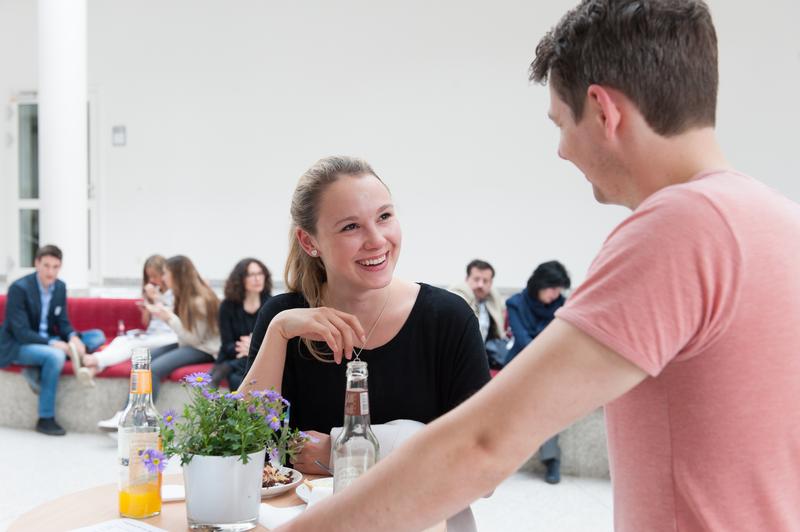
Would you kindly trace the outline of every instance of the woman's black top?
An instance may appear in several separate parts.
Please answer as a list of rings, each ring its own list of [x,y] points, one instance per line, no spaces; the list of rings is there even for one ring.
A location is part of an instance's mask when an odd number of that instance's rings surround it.
[[[420,283],[419,293],[407,320],[395,337],[381,347],[363,351],[359,357],[367,363],[371,423],[381,424],[398,419],[409,419],[427,423],[455,407],[483,386],[490,378],[486,354],[476,316],[461,297],[441,289]],[[325,363],[313,358],[298,337],[288,341],[281,393],[290,403],[290,426],[305,430],[314,430],[326,433],[333,427],[342,425],[346,382],[346,364]],[[259,311],[250,349],[248,368],[252,365],[270,322],[280,311],[296,308],[307,308],[308,304],[303,296],[297,293],[286,293],[271,298]]]
[[[220,350],[216,362],[221,363],[230,360],[236,360],[236,352],[235,345],[241,336],[250,335],[253,331],[258,313],[248,313],[244,308],[243,303],[236,302],[226,299],[221,302],[218,319],[221,341]],[[271,297],[267,295],[262,295],[261,300],[261,306]]]

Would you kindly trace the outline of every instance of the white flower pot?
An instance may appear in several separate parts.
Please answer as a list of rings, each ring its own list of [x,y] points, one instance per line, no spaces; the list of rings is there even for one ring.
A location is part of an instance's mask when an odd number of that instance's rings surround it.
[[[190,528],[207,528],[232,532],[250,530],[256,527],[261,499],[262,475],[266,449],[248,455],[249,459],[245,466],[238,457],[193,456],[190,462],[183,466],[187,517]]]

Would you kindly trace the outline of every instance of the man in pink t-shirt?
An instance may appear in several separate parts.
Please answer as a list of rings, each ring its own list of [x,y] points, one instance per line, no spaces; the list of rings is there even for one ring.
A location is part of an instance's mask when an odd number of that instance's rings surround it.
[[[599,406],[606,405],[616,530],[637,532],[752,531],[786,532],[800,529],[800,284],[800,207],[759,182],[730,168],[716,139],[717,41],[709,10],[702,0],[584,0],[540,41],[531,68],[531,80],[550,83],[550,117],[560,130],[559,155],[577,165],[591,184],[598,202],[623,205],[634,212],[609,235],[586,278],[549,326],[479,393],[429,426],[336,497],[320,503],[290,524],[285,530],[417,530],[448,517],[510,475],[546,439]]]

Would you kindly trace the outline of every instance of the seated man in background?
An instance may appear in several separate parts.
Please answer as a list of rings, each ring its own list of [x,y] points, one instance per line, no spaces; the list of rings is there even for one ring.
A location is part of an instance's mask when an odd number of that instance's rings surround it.
[[[481,334],[485,344],[490,367],[496,369],[500,368],[506,363],[507,345],[507,338],[505,332],[505,307],[504,300],[492,286],[495,273],[494,268],[486,261],[476,259],[467,264],[467,276],[464,282],[452,286],[449,290],[461,296],[470,306],[478,318]]]
[[[59,377],[65,361],[65,355],[70,356],[75,373],[81,366],[81,356],[105,343],[104,333],[98,330],[87,331],[81,335],[73,329],[67,314],[66,284],[58,278],[62,262],[62,252],[57,246],[48,245],[37,250],[35,257],[35,272],[15,281],[9,288],[7,297],[6,318],[0,333],[0,368],[12,364],[30,366],[22,372],[34,391],[40,394],[36,430],[46,435],[65,435],[65,430],[55,421],[55,400]],[[92,379],[86,379],[84,384],[93,384]]]

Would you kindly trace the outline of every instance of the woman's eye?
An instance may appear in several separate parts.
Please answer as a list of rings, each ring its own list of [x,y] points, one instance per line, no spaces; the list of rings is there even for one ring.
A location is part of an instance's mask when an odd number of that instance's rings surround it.
[[[355,229],[358,227],[356,223],[352,223],[343,227],[341,231],[343,232],[348,231],[350,231]]]
[[[379,219],[383,221],[384,220],[386,220],[392,217],[392,213],[388,213],[388,212],[380,215]]]

